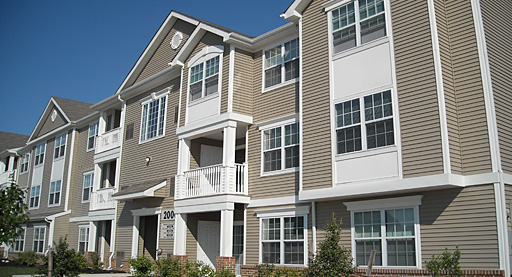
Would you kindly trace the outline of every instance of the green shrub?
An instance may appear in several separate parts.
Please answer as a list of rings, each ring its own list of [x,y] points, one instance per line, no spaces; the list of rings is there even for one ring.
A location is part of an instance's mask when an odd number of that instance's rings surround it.
[[[438,256],[434,255],[432,256],[432,260],[426,262],[426,267],[429,272],[434,276],[439,276],[443,275],[450,276],[461,276],[462,274],[459,262],[460,261],[461,253],[457,246],[455,251],[451,254],[446,247],[445,250],[442,254]]]
[[[223,268],[220,270],[216,271],[214,275],[212,276],[217,277],[235,277],[236,275],[232,273],[228,270],[224,268]]]
[[[331,221],[326,222],[325,228],[326,232],[326,239],[320,243],[316,256],[310,258],[309,266],[304,273],[308,276],[341,276],[339,275],[348,276],[354,273],[354,268],[353,268],[351,252],[339,244],[341,233],[342,220],[338,223],[334,213],[333,212]]]
[[[88,267],[92,269],[94,271],[99,271],[102,269],[103,265],[102,261],[101,263],[99,254],[95,252],[91,252],[88,257]]]
[[[22,252],[18,253],[18,256],[16,260],[19,264],[21,264],[29,266],[33,266],[37,265],[41,258],[41,256],[33,251],[28,251],[30,252]]]
[[[267,277],[274,276],[275,267],[273,264],[265,263],[263,264],[256,265],[257,272],[257,276],[260,277]]]
[[[151,276],[151,272],[155,266],[153,262],[148,258],[144,256],[140,256],[134,259],[129,259],[129,262],[131,266],[135,271],[135,276],[140,277]]]
[[[275,276],[279,276],[296,277],[303,276],[303,272],[297,269],[293,268],[279,268],[275,270],[274,275]]]
[[[156,270],[158,275],[164,277],[179,277],[185,274],[185,268],[181,263],[179,259],[174,259],[170,257],[164,259],[160,259],[156,261]]]
[[[85,268],[87,262],[84,256],[77,252],[73,249],[68,249],[67,237],[60,238],[58,243],[54,246],[53,255],[53,268],[52,275],[58,277],[74,277],[79,276],[80,272]],[[43,262],[39,268],[39,272],[42,274],[46,274],[48,271],[48,258],[49,257],[45,256],[42,258]]]
[[[265,264],[260,264],[256,266],[257,272],[257,276],[260,277],[275,277],[282,276],[293,277],[304,276],[303,271],[293,268],[276,268],[274,264],[264,263]]]
[[[186,272],[188,277],[194,277],[213,276],[214,273],[215,275],[215,271],[213,268],[206,264],[200,261],[198,261],[194,263],[192,262],[187,262],[186,265]]]

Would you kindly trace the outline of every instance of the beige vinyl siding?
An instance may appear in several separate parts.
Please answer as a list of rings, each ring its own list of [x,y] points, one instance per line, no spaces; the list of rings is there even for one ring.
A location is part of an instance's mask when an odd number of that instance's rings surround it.
[[[317,237],[317,246],[323,241],[325,240],[326,234],[325,227],[327,222],[331,221],[333,212],[336,215],[337,222],[342,221],[342,230],[340,242],[340,245],[346,248],[351,249],[351,218],[350,213],[342,203],[344,202],[340,200],[338,201],[316,202],[316,215]]]
[[[508,211],[512,210],[512,185],[510,184],[505,184],[505,198],[506,204],[505,202],[506,208]],[[508,231],[512,231],[512,224],[511,220],[507,220],[508,230]]]
[[[186,248],[186,253],[189,261],[197,261],[197,249],[198,227],[198,220],[205,221],[218,221],[220,225],[221,216],[219,212],[211,212],[207,213],[187,214],[187,225]]]
[[[181,48],[186,42],[194,30],[195,26],[191,24],[184,21],[178,19],[171,29],[167,34],[156,51],[154,53],[150,60],[149,60],[140,74],[136,79],[135,84],[161,71],[170,67],[168,64],[172,61]],[[179,47],[175,50],[171,48],[170,43],[173,37],[178,31],[182,33],[183,37],[182,41]]]
[[[38,138],[58,128],[66,124],[67,122],[63,115],[62,114],[59,109],[58,109],[51,103],[48,108],[47,111],[48,111],[46,115],[41,121],[41,125],[37,131],[36,135],[33,137]],[[57,111],[57,115],[54,121],[51,120],[51,116],[54,109]]]
[[[224,50],[222,64],[222,77],[221,98],[221,106],[220,113],[226,113],[228,108],[228,103],[229,79],[229,75],[230,53],[230,45],[225,44],[224,46]]]
[[[39,205],[39,209],[29,209],[29,218],[39,218],[43,217],[57,213],[61,210],[60,207],[54,207],[48,208],[48,202],[49,190],[51,179],[51,174],[53,163],[53,157],[55,141],[55,137],[54,137],[46,141],[43,174],[40,193]]]
[[[492,185],[483,185],[481,186],[473,186],[462,189],[455,189],[439,191],[425,192],[420,209],[420,216],[422,248],[422,258],[423,264],[434,255],[441,254],[445,247],[452,250],[458,245],[461,252],[461,267],[465,269],[499,269],[497,232],[496,225],[496,214],[494,200],[494,191]]]
[[[302,144],[303,154],[302,158],[303,182],[303,190],[324,188],[332,186],[332,153],[330,105],[329,68],[328,20],[327,15],[323,10],[322,3],[328,1],[313,1],[304,11],[302,19],[303,28],[302,33],[303,38],[302,45],[302,104],[303,122],[301,122],[303,129],[303,139]]]
[[[183,85],[181,94],[180,122],[179,126],[185,126],[185,118],[188,96],[187,98],[189,83],[188,81],[189,73],[188,63],[191,58],[205,47],[209,46],[218,45],[222,45],[224,48],[222,68],[222,86],[221,90],[223,95],[221,97],[227,96],[228,86],[223,83],[228,81],[229,65],[229,45],[223,43],[223,39],[219,36],[212,33],[206,32],[203,36],[199,42],[189,56],[185,61],[182,75],[183,81]],[[221,111],[225,111],[222,108]]]
[[[71,242],[70,237],[69,238],[70,230],[70,222],[69,224],[70,215],[64,215],[66,216],[57,217],[55,220],[54,235],[54,243],[58,243],[60,238],[67,238],[67,242],[69,243],[70,247],[76,249],[77,244]]]
[[[253,74],[254,68],[252,54],[248,52],[239,49],[235,49],[235,64],[234,68],[233,93],[233,112],[241,114],[249,115],[251,116],[253,112],[253,91],[250,89],[254,86],[253,82],[254,72]]]
[[[512,88],[512,82],[510,76],[512,69],[512,46],[510,42],[512,41],[512,35],[510,31],[510,24],[505,24],[510,21],[510,14],[512,14],[512,2],[508,1],[480,1],[483,22],[484,26],[487,51],[489,61],[496,116],[502,166],[504,172],[512,174],[512,120],[510,120],[510,109],[512,106],[512,98],[510,97]]]
[[[440,174],[444,172],[443,168],[440,124],[432,46],[427,1],[415,2],[413,9],[408,1],[391,1],[392,24],[395,53],[396,73],[401,135],[403,170],[404,178],[411,177],[424,176],[434,174]]]
[[[196,169],[200,167],[201,155],[201,145],[208,145],[222,148],[223,146],[223,141],[219,140],[215,140],[206,138],[197,138],[199,139],[194,139],[191,141],[190,154],[190,169]]]
[[[18,176],[18,185],[23,188],[24,187],[29,187],[29,176],[31,173],[34,165],[32,161],[32,151],[28,151],[20,155],[22,158],[25,153],[30,153],[28,166],[28,170],[23,173],[20,173]],[[20,163],[19,165],[18,163],[18,172],[21,168],[21,158],[19,159]]]

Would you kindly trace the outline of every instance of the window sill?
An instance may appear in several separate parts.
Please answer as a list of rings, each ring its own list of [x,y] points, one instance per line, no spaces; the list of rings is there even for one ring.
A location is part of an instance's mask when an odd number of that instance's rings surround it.
[[[58,161],[64,159],[65,156],[60,156],[56,158],[55,157],[53,161],[56,162],[54,161]]]
[[[389,38],[386,36],[366,43],[359,46],[354,47],[332,55],[332,60],[334,61],[361,52],[369,49],[389,42]],[[334,46],[331,46],[331,50],[332,48]]]
[[[36,210],[40,208],[38,207],[31,207],[33,208],[29,208],[29,210]]]
[[[264,93],[281,88],[289,85],[292,84],[299,82],[300,78],[295,78],[273,86],[267,88],[263,88],[262,93]]]
[[[58,204],[48,205],[48,208],[57,207],[61,206],[60,205],[60,203]]]
[[[158,136],[142,141],[139,141],[139,145],[142,144],[149,142],[165,137],[165,134]]]
[[[81,202],[82,204],[89,203],[90,203],[90,200],[84,200],[86,201],[82,200]]]
[[[289,168],[281,170],[272,171],[268,172],[261,172],[260,177],[265,177],[279,175],[285,174],[292,173],[299,171],[299,167],[295,167],[293,168]]]
[[[27,171],[21,172],[20,171],[20,175],[22,175],[28,173],[28,169]]]
[[[388,153],[396,152],[397,150],[397,146],[395,145],[388,145],[390,146],[386,146],[367,150],[362,150],[355,152],[346,153],[340,154],[336,154],[335,157],[335,161],[340,161],[365,157],[378,155]]]
[[[216,92],[214,93],[201,98],[193,100],[188,103],[188,106],[194,106],[202,103],[207,101],[211,99],[217,98],[219,96],[219,92]]]
[[[44,164],[44,162],[37,165],[34,165],[34,168],[38,168],[43,166]]]
[[[86,149],[86,152],[90,152],[95,150],[95,147],[88,149]]]

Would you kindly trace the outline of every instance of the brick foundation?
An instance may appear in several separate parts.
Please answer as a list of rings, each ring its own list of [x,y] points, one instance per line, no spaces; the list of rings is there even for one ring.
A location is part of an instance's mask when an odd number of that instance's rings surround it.
[[[234,257],[216,257],[216,270],[219,271],[224,270],[228,270],[230,273],[235,274],[235,268],[236,258]]]
[[[179,260],[181,265],[184,266],[185,266],[188,260],[188,256],[186,255],[172,255],[171,258],[173,259],[177,259]]]

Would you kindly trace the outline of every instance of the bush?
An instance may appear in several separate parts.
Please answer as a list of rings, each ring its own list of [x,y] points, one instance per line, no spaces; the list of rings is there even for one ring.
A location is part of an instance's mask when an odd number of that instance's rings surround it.
[[[445,250],[442,254],[438,256],[434,255],[432,256],[432,260],[426,262],[426,267],[429,272],[434,276],[439,276],[443,275],[450,276],[461,276],[462,274],[459,262],[460,261],[461,253],[457,246],[453,254],[449,252],[446,247]]]
[[[34,266],[38,264],[38,263],[41,259],[40,255],[34,252],[34,251],[31,251],[27,252],[22,252],[18,253],[18,257],[16,260],[17,263],[29,266]]]
[[[200,261],[194,262],[196,263],[188,262],[186,264],[186,272],[188,277],[196,277],[209,276],[213,276],[214,273],[215,275],[215,271],[213,268],[206,264]]]
[[[325,229],[327,231],[325,240],[320,243],[316,256],[310,258],[309,266],[304,273],[308,276],[341,276],[339,275],[348,276],[354,273],[354,269],[352,263],[352,259],[351,252],[345,248],[339,245],[341,234],[341,230],[342,220],[338,223],[334,213],[333,212],[331,221],[326,222]]]
[[[256,266],[257,272],[257,276],[260,277],[264,277],[285,276],[294,277],[303,276],[303,272],[294,268],[275,268],[275,265],[266,263],[264,263]]]
[[[103,265],[102,261],[101,263],[99,254],[95,252],[91,252],[88,257],[88,267],[92,269],[94,271],[99,271],[102,269]]]
[[[141,277],[146,276],[151,276],[151,272],[155,266],[153,262],[148,258],[144,256],[140,256],[134,259],[129,259],[129,262],[132,267],[135,271],[135,276]]]
[[[73,249],[68,249],[67,237],[64,238],[60,237],[58,243],[54,246],[53,255],[53,268],[52,275],[62,277],[64,276],[69,277],[74,277],[79,276],[80,272],[85,268],[87,262],[84,256],[77,252]],[[42,274],[46,274],[48,271],[48,257],[46,256],[42,258],[43,262],[38,271]]]
[[[257,272],[257,276],[260,277],[268,277],[273,276],[275,270],[275,266],[273,264],[265,263],[264,264],[260,264],[256,266]]]
[[[156,270],[159,276],[166,277],[179,277],[185,274],[185,267],[183,266],[178,258],[174,259],[170,257],[164,259],[160,259],[156,261]]]

